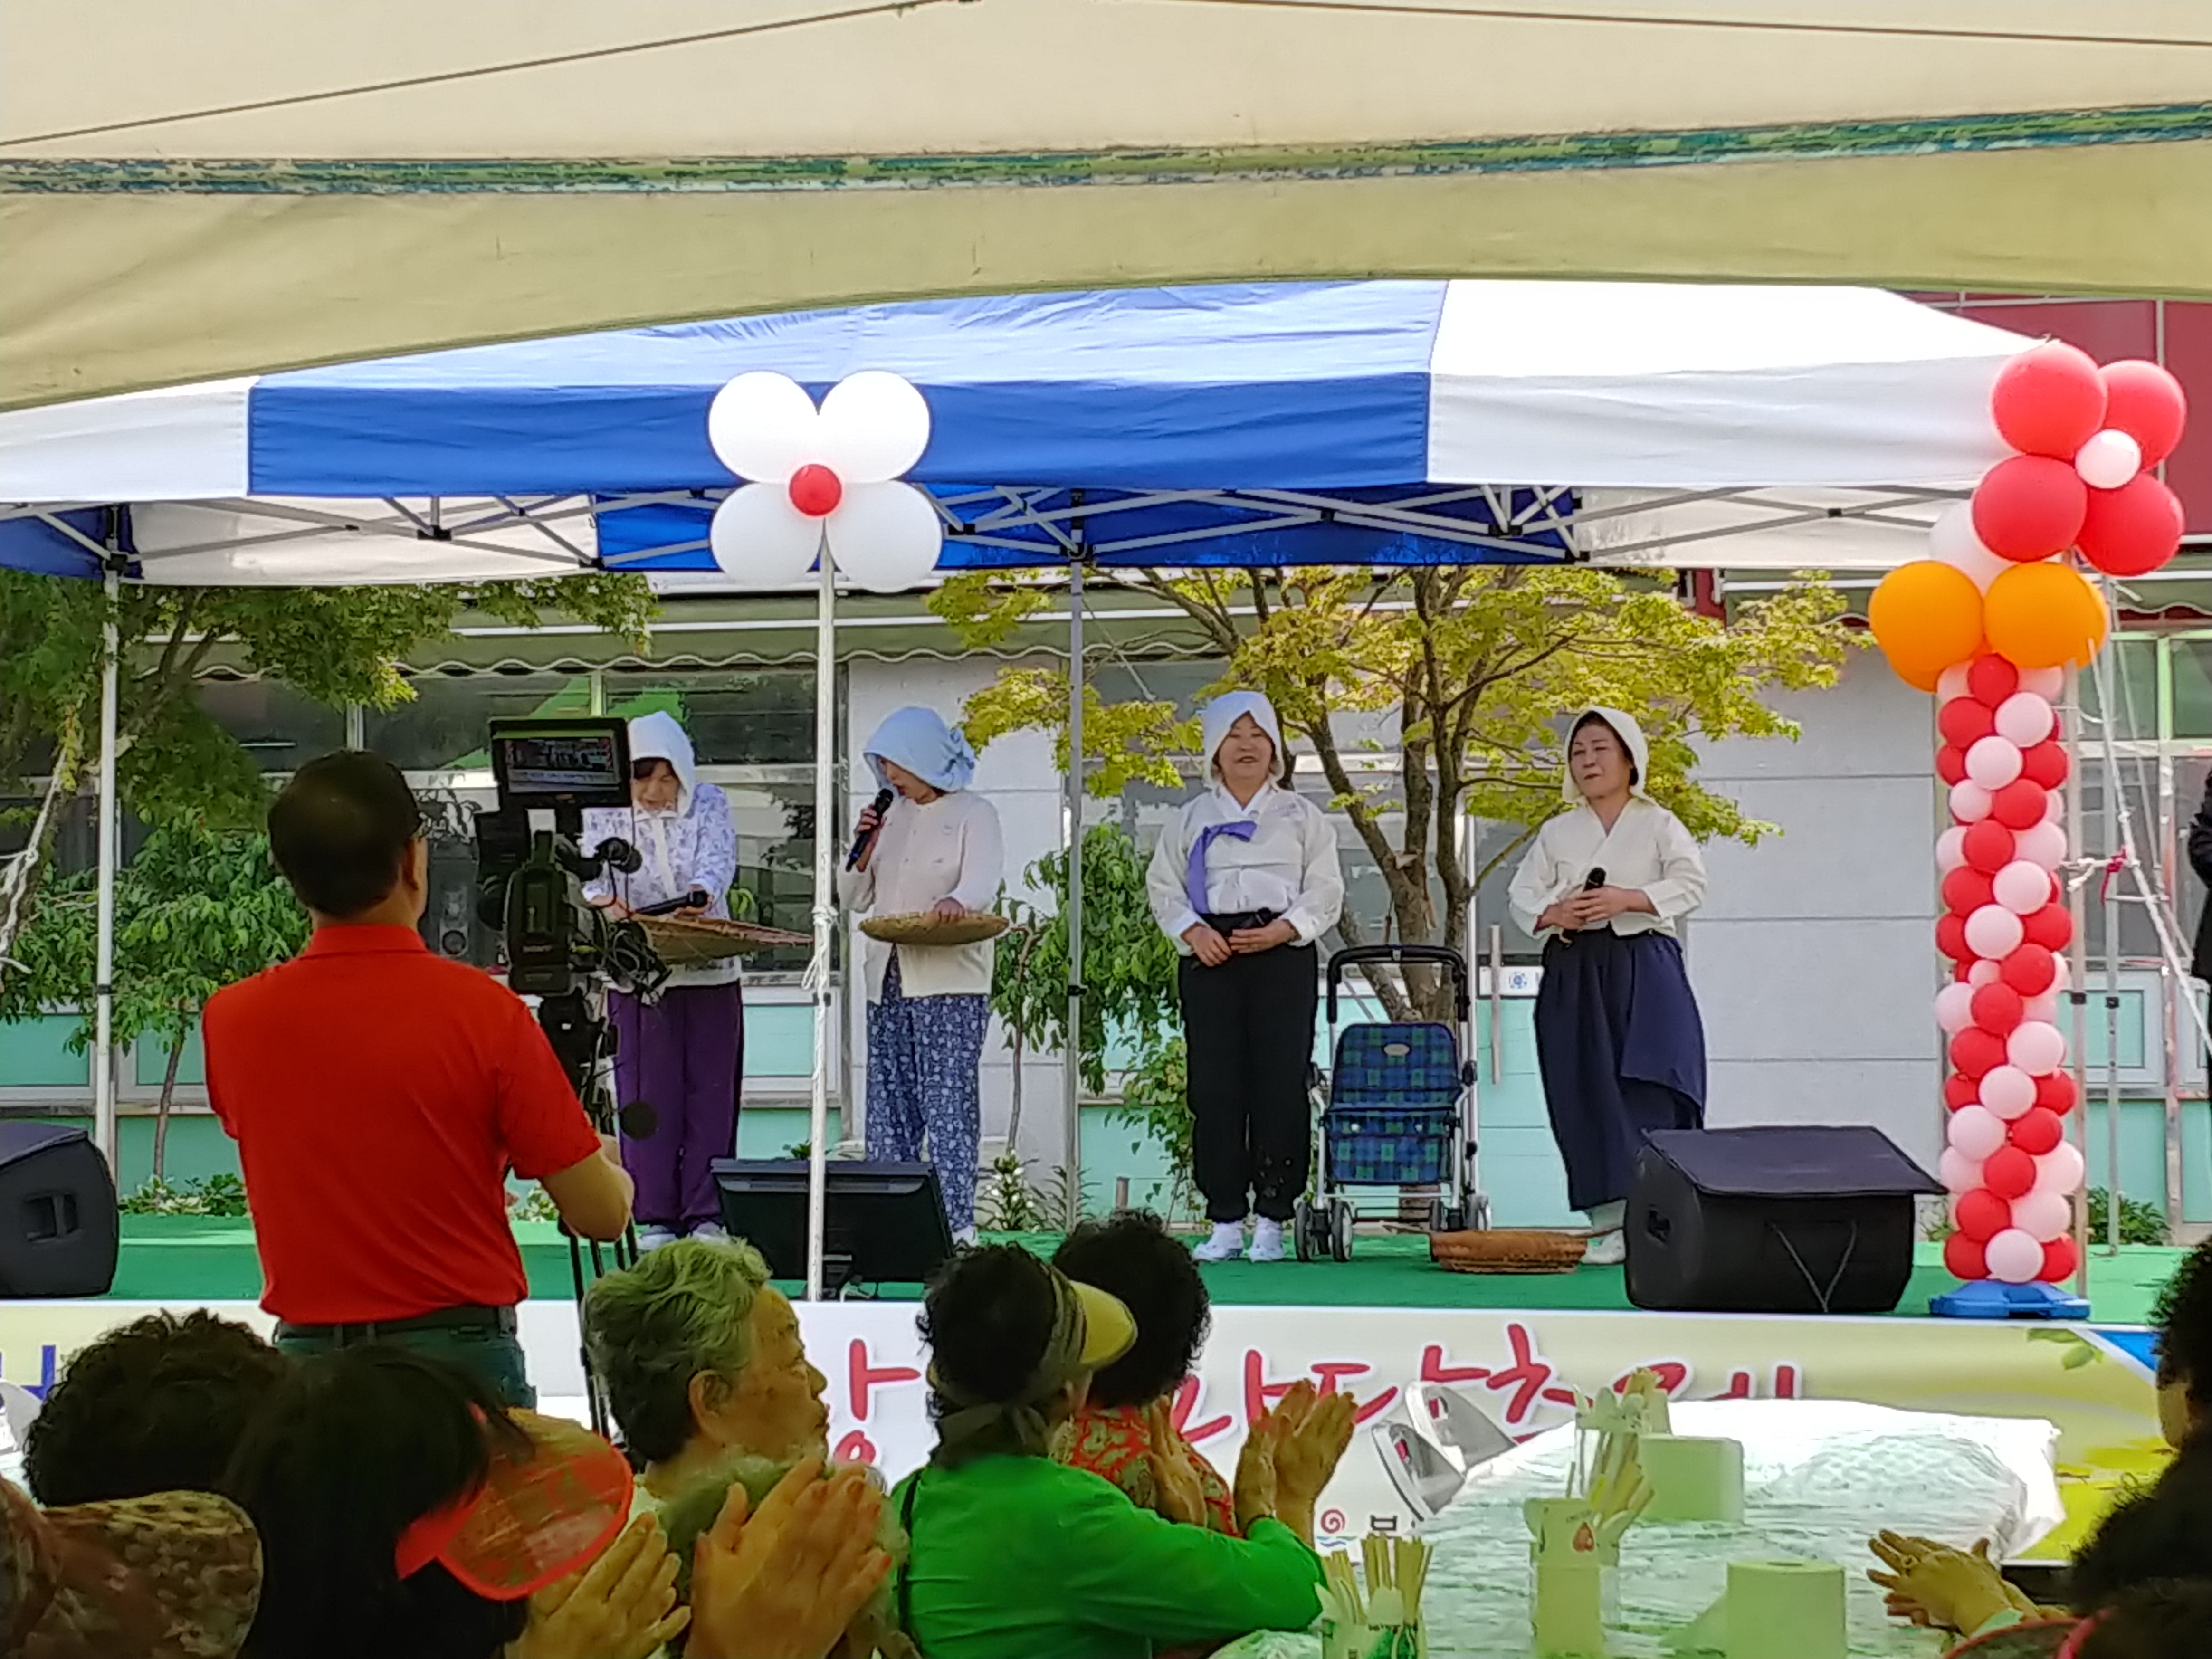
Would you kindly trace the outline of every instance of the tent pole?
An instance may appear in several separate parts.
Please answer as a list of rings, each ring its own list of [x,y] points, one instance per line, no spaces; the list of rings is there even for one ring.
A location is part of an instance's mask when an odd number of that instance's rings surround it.
[[[114,907],[118,854],[116,783],[116,754],[118,735],[119,640],[118,635],[119,574],[112,563],[106,574],[96,814],[97,866],[95,995],[95,1029],[92,1062],[96,1141],[113,1179],[120,1181],[117,1091],[113,1048]]]
[[[2087,1162],[2088,1085],[2086,1046],[2087,1003],[2085,883],[2069,882],[2071,937],[2069,951],[2068,999],[2071,1012],[2070,1050],[2077,1104],[2068,1126]],[[2081,699],[2084,679],[2079,668],[2068,669],[2064,705],[2065,732],[2069,763],[2064,786],[2064,818],[2074,861],[2084,860],[2081,766],[2086,752]],[[2085,1298],[2089,1295],[2089,1263],[2087,1184],[2075,1196],[2073,1234],[2076,1248],[2075,1294]]]
[[[1066,774],[1068,845],[1066,913],[1069,979],[1066,1038],[1064,1047],[1064,1166],[1066,1172],[1066,1225],[1072,1230],[1081,1220],[1081,1133],[1083,995],[1082,887],[1085,789],[1084,710],[1085,689],[1083,611],[1084,567],[1079,558],[1070,563],[1068,757]]]
[[[810,1302],[821,1299],[824,1291],[829,1060],[831,1046],[831,957],[836,874],[835,571],[826,538],[820,554],[817,608],[816,725],[815,861],[811,959],[807,976],[812,992],[813,1052],[810,1112],[806,1295]]]

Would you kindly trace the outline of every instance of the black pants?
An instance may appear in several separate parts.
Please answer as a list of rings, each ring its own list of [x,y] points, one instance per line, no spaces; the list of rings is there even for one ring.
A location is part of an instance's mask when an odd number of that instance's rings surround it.
[[[1194,1173],[1212,1221],[1241,1222],[1251,1209],[1270,1220],[1288,1221],[1307,1184],[1312,1142],[1307,1088],[1318,993],[1316,952],[1310,945],[1279,947],[1255,955],[1237,955],[1220,968],[1207,968],[1191,957],[1181,963],[1179,985],[1188,1060],[1188,1100],[1194,1117]]]

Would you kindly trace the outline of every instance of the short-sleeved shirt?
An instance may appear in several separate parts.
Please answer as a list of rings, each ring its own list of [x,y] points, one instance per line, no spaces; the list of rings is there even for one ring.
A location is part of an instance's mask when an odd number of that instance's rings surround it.
[[[295,1325],[392,1322],[452,1307],[512,1305],[527,1296],[527,1281],[506,1210],[506,1172],[536,1180],[575,1165],[599,1151],[598,1136],[531,1012],[506,986],[477,968],[434,956],[410,928],[323,926],[300,957],[218,993],[205,1011],[204,1042],[210,1104],[239,1146],[270,1313]]]
[[[1151,1433],[1144,1407],[1101,1407],[1087,1404],[1060,1427],[1054,1439],[1053,1455],[1061,1464],[1097,1474],[1123,1491],[1139,1508],[1158,1512],[1158,1497],[1150,1461]],[[1181,1447],[1198,1475],[1206,1510],[1206,1524],[1213,1531],[1239,1536],[1231,1489],[1207,1459],[1184,1440]]]

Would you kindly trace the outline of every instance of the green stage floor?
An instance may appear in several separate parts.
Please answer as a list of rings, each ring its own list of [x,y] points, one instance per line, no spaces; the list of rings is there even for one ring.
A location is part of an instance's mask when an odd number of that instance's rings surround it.
[[[1359,1237],[1351,1263],[1219,1264],[1204,1269],[1214,1300],[1228,1305],[1414,1307],[1625,1311],[1630,1309],[1620,1268],[1583,1268],[1567,1274],[1463,1276],[1431,1267],[1425,1238],[1404,1235]],[[125,1216],[120,1262],[111,1298],[177,1304],[258,1300],[262,1284],[250,1224],[243,1219],[168,1216]],[[2091,1259],[2091,1301],[2099,1323],[2146,1323],[2156,1293],[2183,1254],[2178,1250],[2130,1246],[2116,1260],[2097,1252]],[[566,1298],[573,1293],[568,1249],[550,1223],[516,1223],[533,1297]],[[1925,1316],[1929,1297],[1953,1286],[1936,1247],[1923,1245],[1898,1316]],[[1018,1241],[1042,1252],[1053,1248],[1054,1235],[1024,1235]],[[886,1286],[886,1295],[914,1294],[914,1287]]]

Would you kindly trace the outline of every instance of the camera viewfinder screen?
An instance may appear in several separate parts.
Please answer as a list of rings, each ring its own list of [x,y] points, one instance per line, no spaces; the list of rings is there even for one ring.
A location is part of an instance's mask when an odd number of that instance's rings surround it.
[[[515,803],[568,804],[587,807],[627,805],[629,799],[625,734],[620,720],[551,723],[526,726],[495,727],[491,738],[495,772],[503,795]]]

